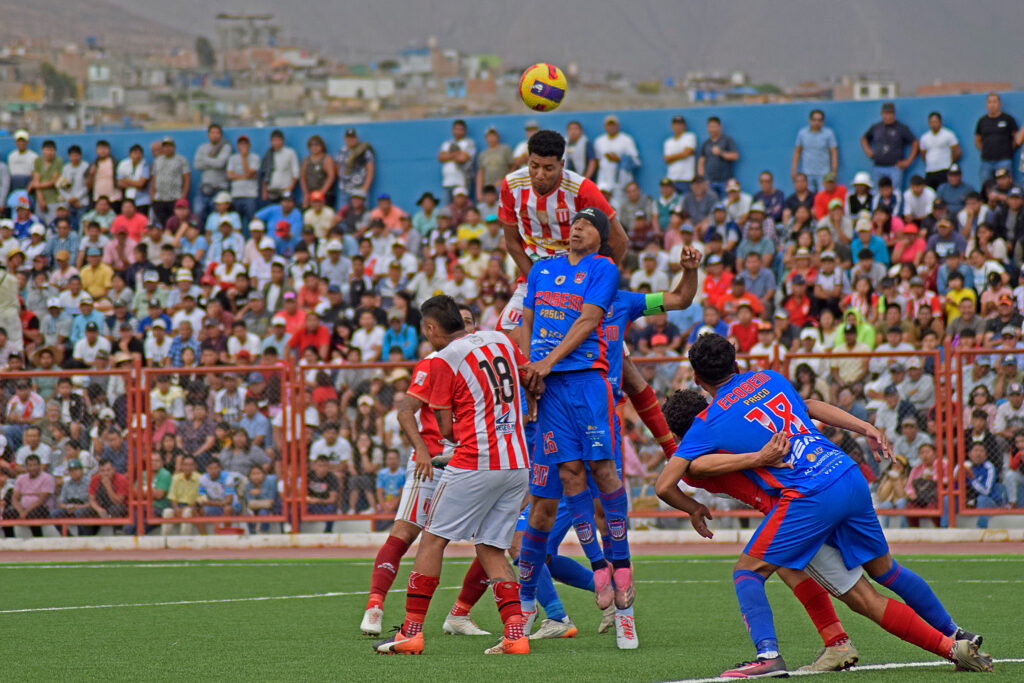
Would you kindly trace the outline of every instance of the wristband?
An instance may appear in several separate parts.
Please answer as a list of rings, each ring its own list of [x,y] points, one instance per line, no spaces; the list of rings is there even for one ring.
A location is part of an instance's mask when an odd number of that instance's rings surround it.
[[[644,313],[645,316],[661,313],[665,312],[664,303],[664,292],[657,292],[655,293],[650,293],[645,295],[645,303],[646,307]]]

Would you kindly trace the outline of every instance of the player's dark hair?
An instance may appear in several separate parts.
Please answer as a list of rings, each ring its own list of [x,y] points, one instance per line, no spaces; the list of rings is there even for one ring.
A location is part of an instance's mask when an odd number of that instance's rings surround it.
[[[668,397],[663,407],[663,411],[667,424],[673,433],[679,438],[683,438],[697,415],[707,408],[708,402],[702,393],[693,389],[678,390]]]
[[[710,384],[718,384],[732,375],[735,371],[736,358],[734,346],[723,336],[713,333],[709,333],[699,337],[689,350],[688,357],[694,371],[701,380]]]
[[[561,159],[565,151],[565,139],[561,134],[554,130],[544,129],[536,132],[529,138],[528,145],[528,153],[531,155],[536,155],[540,157],[554,157]]]
[[[465,325],[460,313],[458,305],[452,297],[445,295],[437,295],[424,302],[421,307],[422,318],[429,318],[434,321],[448,334],[453,334],[465,329]]]

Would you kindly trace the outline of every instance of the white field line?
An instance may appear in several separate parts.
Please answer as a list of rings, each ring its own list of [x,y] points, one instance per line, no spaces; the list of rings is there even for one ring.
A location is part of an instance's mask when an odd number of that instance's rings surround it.
[[[199,605],[250,602],[309,599],[354,596],[366,596],[366,591],[355,591],[353,592],[333,592],[279,596],[259,596],[239,598],[232,598],[153,602],[62,606],[0,610],[0,614],[13,614],[103,609],[153,607]],[[443,586],[435,590],[461,590],[461,586]],[[391,592],[404,593],[405,589],[396,589]]]
[[[847,670],[850,673],[887,670],[948,666],[952,663],[944,660],[933,660],[935,661],[875,664],[859,666],[855,666]],[[721,683],[724,679],[717,677],[682,679],[670,683]],[[992,660],[997,664],[1004,663],[1024,663],[1024,658],[1004,658]],[[831,672],[818,672],[790,671],[789,676],[808,676]]]

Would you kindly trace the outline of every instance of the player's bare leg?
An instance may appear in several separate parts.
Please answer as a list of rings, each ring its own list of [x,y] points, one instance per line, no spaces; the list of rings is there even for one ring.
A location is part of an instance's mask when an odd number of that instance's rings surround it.
[[[383,613],[383,607],[386,596],[393,583],[402,558],[420,533],[420,527],[407,521],[399,519],[394,524],[384,544],[377,553],[371,578],[370,593],[360,628],[364,635],[380,635]]]
[[[817,629],[823,641],[823,646],[811,664],[800,668],[801,671],[831,671],[847,669],[857,663],[859,656],[837,615],[828,592],[804,571],[780,567],[777,573],[801,603]]]

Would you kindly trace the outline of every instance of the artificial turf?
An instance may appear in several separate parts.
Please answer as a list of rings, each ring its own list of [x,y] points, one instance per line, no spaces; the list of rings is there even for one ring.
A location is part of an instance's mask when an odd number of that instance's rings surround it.
[[[481,652],[497,638],[442,636],[441,622],[454,599],[468,560],[448,560],[426,624],[427,648],[424,656],[378,656],[359,629],[372,562],[329,560],[0,565],[0,619],[5,645],[0,661],[3,680],[193,680],[490,681],[515,680],[602,681],[659,681],[712,676],[753,654],[733,595],[729,557],[637,557],[636,619],[641,645],[639,651],[617,652],[613,635],[596,635],[600,614],[588,593],[559,585],[567,610],[581,631],[573,640],[534,641],[529,657],[484,656]],[[900,561],[926,577],[962,626],[985,635],[985,649],[998,658],[1024,658],[1024,557],[903,557]],[[779,580],[767,584],[783,653],[792,668],[810,662],[822,642],[798,602]],[[837,603],[837,609],[865,664],[932,661],[936,658],[896,639]],[[952,666],[840,674],[851,681],[948,680]],[[404,587],[411,561],[406,558],[385,607],[384,629],[400,623],[404,612]],[[498,634],[501,624],[488,593],[472,613],[479,626]],[[1024,663],[997,663],[996,678],[1024,681]],[[139,605],[202,600],[222,601],[203,604]],[[93,608],[14,612],[72,606],[102,606]],[[284,599],[230,601],[276,597]]]

